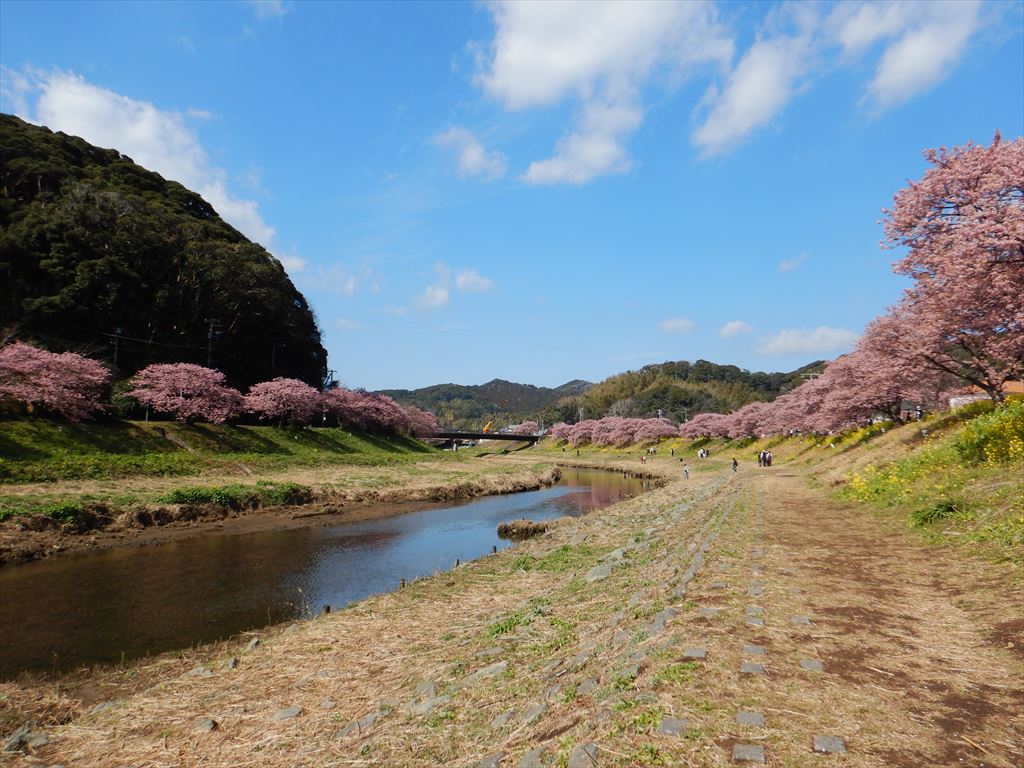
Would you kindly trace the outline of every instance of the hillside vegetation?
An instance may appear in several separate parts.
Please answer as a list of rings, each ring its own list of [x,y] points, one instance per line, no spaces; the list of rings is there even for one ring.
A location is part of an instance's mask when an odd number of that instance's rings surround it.
[[[596,384],[576,379],[556,388],[538,387],[496,379],[482,385],[441,384],[414,390],[385,390],[381,392],[399,402],[435,412],[441,424],[466,429],[478,429],[493,419],[495,428],[530,420],[549,425],[560,421],[577,422],[581,408],[585,418],[600,418],[608,415],[641,418],[655,418],[659,413],[677,423],[702,412],[728,412],[752,402],[771,400],[801,384],[803,374],[820,371],[825,363],[815,362],[791,372],[751,372],[732,365],[720,365],[703,360],[692,363],[685,361],[669,361],[614,375]]]
[[[233,386],[243,387],[278,376],[298,378],[319,388],[326,372],[326,355],[313,313],[276,258],[223,221],[200,195],[141,167],[117,151],[97,148],[78,138],[36,127],[9,115],[0,115],[0,332],[58,351],[75,350],[114,366],[116,378],[124,378],[153,362],[206,362],[212,345],[212,365],[224,372]]]
[[[380,391],[400,403],[431,411],[436,414],[441,424],[469,430],[482,428],[487,422],[494,420],[496,427],[523,422],[565,398],[584,392],[592,385],[587,381],[574,380],[555,388],[541,387],[495,379],[482,385],[439,384],[414,390],[393,389]]]

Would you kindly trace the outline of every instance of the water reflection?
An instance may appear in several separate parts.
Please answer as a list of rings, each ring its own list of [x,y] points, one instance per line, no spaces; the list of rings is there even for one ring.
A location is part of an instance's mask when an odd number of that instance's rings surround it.
[[[509,545],[495,534],[499,522],[520,517],[537,520],[584,513],[643,491],[644,482],[607,473],[572,470],[554,487],[526,493],[480,499],[387,518],[323,528],[304,528],[237,535],[217,534],[151,548],[115,550],[0,568],[0,676],[9,677],[24,669],[65,669],[82,664],[112,662],[227,637],[235,633],[321,610],[324,605],[339,606],[397,586],[400,580],[423,576]]]

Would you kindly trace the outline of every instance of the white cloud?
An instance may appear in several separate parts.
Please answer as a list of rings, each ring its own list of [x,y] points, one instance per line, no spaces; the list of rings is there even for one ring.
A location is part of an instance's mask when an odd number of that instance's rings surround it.
[[[778,266],[779,271],[784,272],[789,272],[795,269],[806,259],[806,253],[802,253],[792,259],[784,259],[779,261]]]
[[[293,275],[304,271],[307,263],[304,259],[295,254],[293,250],[287,254],[279,255],[277,258],[285,268],[289,275]]]
[[[741,320],[727,322],[719,331],[719,335],[723,337],[731,337],[742,333],[746,333],[753,330],[749,324]]]
[[[932,87],[946,76],[952,65],[959,59],[967,42],[978,26],[978,4],[961,0],[955,3],[943,3],[928,7],[933,11],[929,20],[920,26],[909,30],[885,51],[874,77],[867,90],[869,97],[880,107],[884,108],[900,103]]]
[[[718,23],[714,4],[703,2],[587,2],[555,1],[539,3],[497,1],[489,5],[497,31],[489,49],[480,51],[476,83],[510,110],[551,106],[570,98],[580,105],[578,124],[559,141],[553,157],[533,162],[522,178],[531,183],[584,183],[600,175],[627,171],[630,165],[623,141],[640,123],[644,114],[638,94],[655,73],[668,72],[669,78],[698,63],[726,64],[732,56],[733,42]]]
[[[859,335],[851,331],[822,326],[812,330],[783,330],[766,340],[757,351],[762,354],[776,355],[823,354],[843,351],[851,348]]]
[[[429,309],[442,307],[448,303],[450,295],[448,285],[438,284],[427,286],[423,292],[418,298],[417,302],[422,308]]]
[[[282,0],[247,0],[247,3],[253,11],[257,18],[261,20],[282,17],[289,11]]]
[[[658,326],[659,330],[664,333],[689,333],[694,327],[694,322],[686,317],[681,317],[663,319]]]
[[[457,154],[459,173],[463,176],[480,176],[487,180],[501,179],[505,174],[507,167],[507,157],[499,151],[487,151],[475,136],[467,129],[455,126],[435,137],[435,143],[443,147],[453,149]]]
[[[455,281],[456,288],[461,291],[468,292],[485,292],[493,288],[494,282],[492,279],[482,276],[474,269],[465,269],[460,271],[456,274]]]
[[[395,316],[403,316],[407,315],[409,311],[407,307],[401,306],[385,305],[384,310],[387,314]]]
[[[894,2],[838,5],[829,18],[829,24],[836,38],[848,55],[858,55],[880,40],[890,40],[879,62],[874,76],[866,91],[865,97],[878,107],[884,109],[903,102],[931,88],[945,77],[962,54],[969,39],[979,29],[981,4],[976,0],[948,0],[940,2],[909,2],[898,0]]]
[[[255,201],[237,197],[227,188],[227,172],[212,165],[208,155],[182,113],[161,110],[150,103],[129,98],[90,83],[80,76],[60,70],[9,77],[10,70],[5,70],[4,85],[15,92],[10,98],[22,117],[32,122],[81,137],[90,143],[106,148],[113,148],[129,156],[140,165],[197,192],[212,205],[223,218],[250,238],[269,247],[275,230],[262,219]]]
[[[471,268],[461,269],[456,272],[453,280],[453,273],[451,267],[439,261],[433,268],[437,278],[434,282],[426,287],[416,300],[417,305],[424,309],[432,309],[444,306],[449,302],[453,285],[455,289],[461,292],[485,292],[494,287],[494,280],[481,275],[477,270]]]
[[[545,160],[532,162],[522,178],[528,182],[538,184],[571,183],[584,184],[601,175],[629,171],[631,164],[621,141],[641,123],[642,111],[630,98],[618,103],[611,101],[593,101],[585,105],[578,129],[559,140],[554,156]]]
[[[768,26],[790,22],[797,28],[792,35],[773,34],[760,37],[753,43],[733,70],[722,90],[710,85],[702,101],[711,106],[704,122],[692,133],[691,140],[707,155],[715,155],[730,150],[745,139],[757,128],[769,122],[782,111],[813,63],[813,36],[817,20],[813,6],[789,6],[784,13],[769,15]]]

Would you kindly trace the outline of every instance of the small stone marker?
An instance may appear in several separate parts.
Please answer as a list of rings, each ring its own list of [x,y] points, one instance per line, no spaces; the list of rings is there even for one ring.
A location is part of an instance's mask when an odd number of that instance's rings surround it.
[[[598,765],[597,761],[598,751],[597,744],[589,743],[577,745],[570,754],[567,763],[567,768],[591,768]]]
[[[487,677],[492,677],[501,673],[507,668],[508,664],[507,660],[502,660],[482,668],[464,678],[462,682],[466,685],[469,685]]]
[[[746,619],[745,623],[749,626],[758,627],[764,627],[764,620],[760,618],[751,617]]]
[[[762,713],[749,711],[742,711],[737,713],[736,718],[737,724],[742,725],[761,727],[764,727],[765,723],[765,718]]]
[[[823,671],[823,666],[822,661],[810,659],[801,659],[799,663],[801,668],[808,671],[814,671],[818,672]]]
[[[746,614],[749,616],[763,616],[764,612],[764,608],[760,606],[754,605],[748,605],[745,610]]]
[[[585,576],[585,581],[588,583],[594,583],[608,577],[612,571],[612,567],[611,563],[604,563],[593,567]]]
[[[724,572],[728,570],[732,567],[732,563],[728,562],[719,562],[716,566],[716,570],[720,572]]]
[[[763,646],[749,645],[745,645],[742,650],[742,655],[754,655],[761,656],[766,654],[766,650]]]
[[[764,572],[764,567],[760,565],[756,565],[752,567],[752,571],[753,575],[758,577],[763,576]]]
[[[715,618],[722,609],[710,607],[703,607],[699,609],[699,613],[702,617],[709,618]]]
[[[498,729],[505,727],[511,720],[514,714],[514,710],[509,710],[496,716],[490,723],[491,728]]]
[[[253,637],[245,647],[245,651],[251,651],[258,647],[262,641],[257,637]]]
[[[661,736],[679,736],[688,728],[688,723],[686,719],[682,719],[669,717],[663,717],[656,733]]]
[[[425,699],[434,698],[437,694],[437,683],[431,679],[418,684],[414,690],[414,695],[421,698]]]
[[[195,730],[202,732],[212,732],[218,728],[218,723],[211,718],[198,718],[195,723]]]
[[[796,575],[796,570],[790,567],[785,567],[780,569],[780,573],[784,575]]]
[[[766,674],[764,664],[751,662],[742,662],[740,670],[741,674],[760,675]]]
[[[548,762],[545,755],[545,750],[542,746],[537,748],[531,749],[524,753],[517,764],[517,768],[545,768]]]
[[[289,719],[296,717],[302,713],[303,711],[302,707],[297,705],[293,705],[288,707],[281,709],[274,713],[271,719],[277,721]]]
[[[733,746],[732,760],[736,762],[765,763],[765,755],[763,746],[759,745],[738,743]]]
[[[239,663],[238,658],[233,656],[228,659],[225,663],[225,667],[228,669],[234,669],[238,667]]]
[[[814,736],[813,743],[813,751],[821,753],[842,753],[846,752],[846,746],[844,741],[841,737],[822,735]]]
[[[186,673],[188,676],[199,677],[208,677],[213,675],[213,672],[204,666],[198,666]]]
[[[531,725],[541,718],[547,709],[547,705],[543,702],[538,704],[532,705],[525,710],[524,711],[521,717],[522,723],[525,725]]]
[[[683,658],[688,659],[705,659],[707,655],[707,650],[703,648],[688,648],[684,650]]]
[[[709,584],[709,589],[716,590],[723,590],[728,588],[728,583],[720,581],[716,581]]]
[[[810,618],[806,616],[799,615],[795,615],[790,617],[790,623],[797,625],[807,625],[811,623]]]
[[[416,716],[424,716],[434,709],[451,701],[451,696],[445,695],[434,697],[419,703],[409,702],[406,706],[406,711],[410,714]]]
[[[764,591],[763,587],[754,585],[751,585],[747,591],[748,596],[754,597],[763,595]]]
[[[506,752],[495,752],[483,758],[478,765],[477,768],[497,768],[506,755]]]
[[[505,650],[499,646],[494,646],[477,652],[475,655],[476,658],[486,658],[500,655]]]

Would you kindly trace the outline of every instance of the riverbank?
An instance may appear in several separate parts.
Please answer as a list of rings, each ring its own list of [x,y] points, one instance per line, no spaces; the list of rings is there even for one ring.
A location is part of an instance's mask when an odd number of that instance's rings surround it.
[[[1012,627],[1018,618],[1006,577],[1009,568],[928,546],[865,511],[807,486],[808,470],[793,465],[762,473],[745,462],[738,473],[706,462],[682,481],[676,461],[656,459],[643,469],[667,479],[662,488],[572,521],[515,547],[316,619],[81,678],[0,685],[6,724],[37,718],[36,741],[15,764],[235,766],[379,765],[532,766],[728,765],[736,755],[762,755],[769,764],[800,766],[838,760],[850,766],[953,764],[1017,765],[1024,756],[1024,714],[1020,710],[1024,661]],[[635,459],[589,457],[586,462],[632,470]]]
[[[483,462],[423,461],[388,467],[300,467],[266,475],[260,484],[214,475],[184,487],[174,478],[136,478],[125,481],[67,481],[45,487],[46,493],[72,500],[76,513],[71,520],[51,515],[15,515],[0,522],[0,565],[90,550],[129,546],[150,546],[206,535],[332,525],[400,514],[428,503],[441,503],[499,494],[509,494],[545,487],[558,481],[558,469],[548,462],[513,462],[496,457]],[[85,501],[89,495],[112,494],[111,485],[132,490],[133,497],[197,499],[189,503],[136,502],[120,508],[110,501]],[[42,489],[27,485],[3,488],[2,499],[21,491],[34,496]],[[285,489],[285,504],[271,492],[261,496],[265,490]]]

